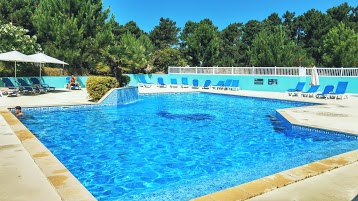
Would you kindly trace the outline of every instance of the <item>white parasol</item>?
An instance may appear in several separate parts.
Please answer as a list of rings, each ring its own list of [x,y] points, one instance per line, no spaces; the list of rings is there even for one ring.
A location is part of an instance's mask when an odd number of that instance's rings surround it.
[[[313,86],[319,85],[319,76],[317,70],[317,69],[315,66],[312,68],[311,77],[310,85]]]

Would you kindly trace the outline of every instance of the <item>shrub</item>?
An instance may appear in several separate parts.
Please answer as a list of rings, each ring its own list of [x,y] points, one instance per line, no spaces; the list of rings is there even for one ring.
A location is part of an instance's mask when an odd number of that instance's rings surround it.
[[[96,101],[102,98],[110,89],[118,87],[119,85],[118,81],[113,77],[97,76],[92,76],[88,78],[86,82],[86,88],[90,98],[91,98]]]
[[[121,86],[127,86],[127,85],[130,81],[130,77],[127,75],[122,75],[121,84]]]
[[[66,69],[61,68],[47,67],[42,67],[42,75],[51,76],[58,76],[65,75],[69,74]]]

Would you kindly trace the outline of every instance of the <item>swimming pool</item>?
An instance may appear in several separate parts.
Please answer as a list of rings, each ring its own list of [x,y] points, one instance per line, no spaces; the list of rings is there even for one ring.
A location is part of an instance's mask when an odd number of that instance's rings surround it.
[[[21,120],[87,188],[94,196],[100,200],[187,200],[249,181],[287,169],[358,148],[358,140],[341,136],[317,133],[300,133],[287,129],[284,124],[275,117],[276,109],[309,105],[304,103],[201,93],[182,94],[143,95],[137,103],[116,107],[96,107],[88,109],[69,109],[61,111],[51,111],[37,110],[25,112],[31,117]]]

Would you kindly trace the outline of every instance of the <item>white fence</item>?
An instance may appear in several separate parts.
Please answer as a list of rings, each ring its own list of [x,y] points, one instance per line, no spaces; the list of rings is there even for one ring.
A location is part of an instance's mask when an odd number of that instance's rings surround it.
[[[201,74],[224,75],[252,75],[273,76],[304,76],[311,75],[312,71],[312,68],[304,67],[171,67],[171,65],[168,69],[168,74]],[[317,69],[319,76],[330,76],[351,77],[358,77],[358,68],[321,68],[317,67]]]

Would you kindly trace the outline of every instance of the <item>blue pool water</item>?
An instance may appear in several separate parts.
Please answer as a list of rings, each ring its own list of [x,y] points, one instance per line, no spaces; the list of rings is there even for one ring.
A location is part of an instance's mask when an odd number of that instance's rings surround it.
[[[187,200],[237,185],[281,171],[352,150],[358,149],[358,139],[343,136],[319,133],[308,133],[304,131],[293,131],[285,127],[285,123],[276,118],[276,109],[305,106],[310,104],[304,103],[201,93],[184,94],[141,95],[140,100],[135,103],[122,106],[105,106],[86,109],[70,109],[58,111],[25,111],[28,117],[21,120],[82,183],[98,200]]]

